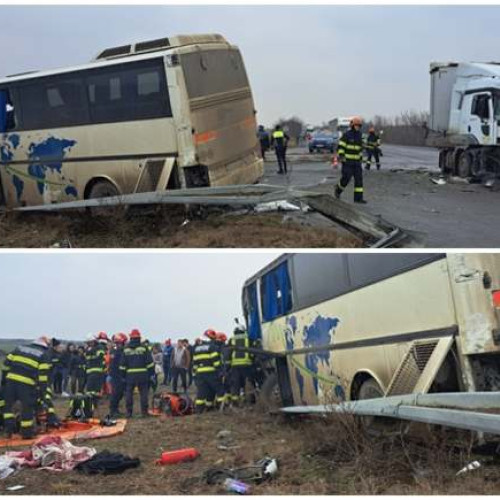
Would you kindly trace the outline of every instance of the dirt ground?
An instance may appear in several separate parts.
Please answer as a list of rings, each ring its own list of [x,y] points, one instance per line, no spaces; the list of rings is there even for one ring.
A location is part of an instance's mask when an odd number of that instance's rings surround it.
[[[352,419],[313,420],[296,418],[288,420],[281,416],[271,415],[256,407],[221,414],[216,412],[178,418],[156,417],[129,420],[125,433],[118,437],[75,443],[94,447],[99,451],[106,449],[140,458],[141,466],[118,475],[106,476],[87,476],[76,471],[60,473],[36,470],[23,470],[15,476],[0,482],[0,492],[4,492],[6,487],[20,484],[26,487],[17,494],[29,495],[164,494],[226,494],[222,486],[205,484],[201,479],[204,471],[213,468],[242,467],[267,456],[277,458],[280,472],[274,479],[252,486],[252,493],[257,495],[350,494],[496,494],[500,492],[499,461],[489,458],[480,469],[456,477],[456,472],[474,458],[467,446],[467,436],[461,436],[459,449],[455,444],[458,438],[451,439],[438,430],[417,439],[401,434],[394,437],[365,438]],[[194,462],[167,466],[160,466],[153,464],[162,452],[187,447],[196,447],[202,455]],[[217,433],[222,430],[229,430],[239,448],[227,451],[217,449]],[[56,405],[62,415],[68,402],[59,400]]]
[[[118,212],[107,216],[93,216],[82,213],[68,213],[63,215],[49,214],[0,214],[0,247],[29,248],[59,246],[69,245],[75,248],[162,248],[166,247],[173,248],[233,247],[240,248],[262,247],[266,248],[289,247],[350,247],[362,246],[362,242],[348,233],[328,224],[312,226],[312,222],[297,220],[284,213],[241,215],[229,215],[214,211],[202,217],[193,218],[185,225],[186,216],[183,210],[169,209],[149,211]]]

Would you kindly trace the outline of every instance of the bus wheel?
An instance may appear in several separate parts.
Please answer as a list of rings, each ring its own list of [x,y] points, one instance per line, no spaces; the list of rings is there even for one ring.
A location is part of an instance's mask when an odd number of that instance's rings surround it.
[[[110,182],[106,180],[97,180],[90,188],[88,192],[87,199],[92,199],[110,197],[119,195],[118,189]],[[93,207],[87,208],[87,213],[92,216],[99,216],[110,217],[118,214],[122,211],[120,206],[112,206],[108,207]]]
[[[472,156],[468,151],[464,151],[459,154],[457,165],[457,173],[459,177],[463,178],[467,178],[471,176],[471,172],[473,160]]]
[[[401,432],[405,432],[399,420],[390,418],[367,416],[362,416],[360,419],[361,424],[366,433],[370,436],[376,437],[397,434]],[[384,397],[384,392],[375,379],[369,378],[362,383],[359,389],[357,399],[360,400],[372,399]]]
[[[110,182],[106,180],[97,180],[91,187],[88,196],[89,199],[96,198],[101,198],[115,196],[119,195],[117,188]]]
[[[276,373],[270,373],[266,378],[261,388],[259,396],[259,403],[268,411],[273,411],[277,410],[282,407],[281,395],[280,394],[278,382],[277,375]]]

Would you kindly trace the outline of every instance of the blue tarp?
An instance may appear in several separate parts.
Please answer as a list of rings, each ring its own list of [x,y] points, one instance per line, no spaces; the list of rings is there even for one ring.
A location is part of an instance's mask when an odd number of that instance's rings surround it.
[[[287,263],[286,261],[262,277],[262,298],[263,320],[268,321],[285,314],[292,309],[292,300],[290,279],[289,276]]]
[[[5,133],[7,129],[7,92],[5,91],[0,91],[0,133]]]
[[[261,328],[258,307],[257,289],[256,282],[254,282],[247,287],[247,305],[248,315],[247,319],[248,329],[248,333],[249,339],[253,341],[261,339]]]

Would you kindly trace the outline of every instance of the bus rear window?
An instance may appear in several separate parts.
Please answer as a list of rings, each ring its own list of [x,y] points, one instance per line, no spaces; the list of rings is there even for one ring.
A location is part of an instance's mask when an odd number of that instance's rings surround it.
[[[293,306],[292,299],[291,283],[288,268],[287,262],[285,261],[274,269],[262,276],[260,285],[262,313],[263,321],[270,321],[291,311]]]
[[[249,87],[248,79],[239,50],[224,50],[215,50],[201,51],[182,55],[181,62],[185,77],[188,94],[190,98],[194,98],[221,93],[242,88]]]

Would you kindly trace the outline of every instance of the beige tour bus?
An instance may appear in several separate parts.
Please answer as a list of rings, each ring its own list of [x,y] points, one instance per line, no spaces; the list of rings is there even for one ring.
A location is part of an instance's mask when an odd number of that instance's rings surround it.
[[[32,72],[0,79],[0,203],[10,207],[35,205],[89,198],[168,189],[255,183],[264,171],[257,140],[255,111],[252,93],[240,51],[219,34],[183,35],[105,49],[90,63],[81,66],[52,71]]]
[[[260,341],[264,350],[283,355],[275,358],[274,369],[264,385],[263,397],[269,397],[278,382],[284,405],[311,405],[341,400],[352,400],[420,392],[483,391],[500,390],[500,254],[472,253],[461,254],[381,253],[310,254],[285,254],[246,281],[243,290],[243,308],[250,337]]]

